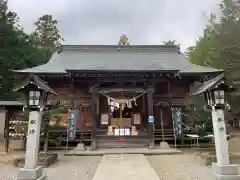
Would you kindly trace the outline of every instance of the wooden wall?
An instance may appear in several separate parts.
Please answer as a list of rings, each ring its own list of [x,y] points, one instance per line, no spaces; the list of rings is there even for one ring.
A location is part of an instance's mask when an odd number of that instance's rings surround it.
[[[88,88],[87,86],[83,84],[80,87],[79,84],[75,84],[73,92],[71,92],[69,81],[62,81],[59,79],[53,79],[47,82],[50,86],[58,95],[57,99],[60,101],[60,104],[66,107],[65,110],[57,115],[61,117],[60,125],[63,126],[67,127],[68,123],[68,106],[70,106],[72,97],[73,95],[74,103],[77,105],[82,104],[79,108],[79,119],[77,122],[77,128],[91,128],[92,123],[91,116],[91,98],[88,92]],[[54,124],[56,120],[57,119],[53,119],[50,123]]]
[[[187,82],[177,80],[173,81],[167,81],[159,83],[156,84],[155,89],[155,95],[156,95],[154,100],[156,105],[157,104],[160,102],[166,102],[170,104],[172,103],[177,104],[180,106],[184,106],[182,103],[183,101],[186,97],[189,91],[189,87]],[[164,127],[167,128],[171,128],[173,127],[172,120],[172,116],[171,107],[169,106],[170,107],[155,106],[154,112],[156,124],[156,128],[160,128],[161,126],[161,112],[162,114],[164,123]]]
[[[74,87],[74,91],[72,93],[69,84],[69,80],[63,79],[63,80],[55,78],[56,79],[49,80],[48,83],[59,95],[58,98],[61,104],[70,104],[70,100],[72,95],[74,95],[74,99],[76,104],[82,103],[87,106],[80,108],[80,117],[78,128],[83,127],[90,128],[92,123],[91,110],[91,95],[89,92],[89,85],[82,83],[76,83]],[[189,87],[185,82],[179,81],[170,81],[166,80],[155,85],[155,93],[156,97],[154,97],[154,103],[157,104],[157,102],[162,101],[170,102],[172,98],[180,99],[184,99],[188,93]],[[162,110],[164,118],[165,125],[170,128],[172,127],[172,118],[171,111],[170,107],[160,108],[155,105],[154,112],[155,118],[158,124],[160,123],[160,110]],[[100,117],[100,113],[108,113],[107,104],[107,99],[103,96],[100,95],[99,99],[100,103],[98,116],[99,118],[97,126],[101,128]],[[61,125],[67,126],[67,120],[68,122],[67,114],[68,112],[66,107],[66,111],[59,115],[62,116],[62,120]],[[146,122],[147,116],[147,112],[143,112],[142,116]],[[147,101],[145,101],[145,102],[147,106]]]

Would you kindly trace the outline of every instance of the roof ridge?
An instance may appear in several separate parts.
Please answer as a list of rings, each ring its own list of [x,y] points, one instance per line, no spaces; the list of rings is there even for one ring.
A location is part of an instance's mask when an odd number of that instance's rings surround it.
[[[60,52],[69,51],[108,51],[145,51],[145,50],[149,52],[150,51],[161,51],[176,52],[180,53],[179,52],[178,46],[174,45],[123,45],[125,46],[117,45],[63,45],[60,50]]]

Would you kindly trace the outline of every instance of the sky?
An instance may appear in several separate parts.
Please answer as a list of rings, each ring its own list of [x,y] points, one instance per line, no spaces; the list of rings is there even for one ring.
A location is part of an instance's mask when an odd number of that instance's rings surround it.
[[[58,27],[62,36],[65,40],[63,44],[117,44],[121,34],[127,34],[131,44],[155,44],[162,44],[163,41],[172,40],[176,40],[183,50],[195,43],[197,38],[203,33],[203,29],[207,21],[207,16],[218,7],[219,0],[9,0],[9,9],[17,13],[20,19],[20,23],[26,32],[31,32],[35,29],[33,23],[42,15],[47,14],[51,14],[54,19],[58,20]]]

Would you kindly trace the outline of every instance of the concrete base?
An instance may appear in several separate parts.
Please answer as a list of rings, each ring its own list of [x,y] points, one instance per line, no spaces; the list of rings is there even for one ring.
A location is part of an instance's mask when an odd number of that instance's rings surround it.
[[[75,149],[73,150],[81,151],[85,151],[86,149],[84,144],[82,143],[78,143]]]
[[[91,149],[92,150],[96,150],[97,148],[96,140],[92,140]]]
[[[46,180],[46,174],[44,174],[43,169],[41,166],[39,166],[35,169],[28,169],[20,168],[20,170],[18,174],[17,180]]]
[[[178,149],[174,149],[172,148],[168,149],[152,148],[153,149],[145,148],[115,148],[109,149],[111,148],[107,148],[103,149],[98,149],[94,151],[90,150],[82,151],[78,151],[72,150],[68,152],[65,153],[64,156],[99,156],[113,154],[135,154],[152,155],[168,155],[179,154],[183,154],[183,152]]]
[[[170,147],[168,143],[164,141],[162,142],[160,142],[160,149],[170,149]]]
[[[213,163],[212,166],[214,172],[216,176],[216,180],[240,180],[240,174],[239,176],[238,171],[239,165],[235,164],[224,165],[220,165],[216,163]]]

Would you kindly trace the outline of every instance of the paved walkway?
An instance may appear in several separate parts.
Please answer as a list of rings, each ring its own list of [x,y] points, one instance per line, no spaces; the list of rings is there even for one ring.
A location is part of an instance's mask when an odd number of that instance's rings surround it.
[[[216,177],[213,172],[211,166],[204,166],[197,162],[194,154],[191,154],[187,153],[185,154],[179,155],[175,155],[167,156],[169,155],[153,156],[149,156],[146,158],[150,161],[149,162],[154,169],[156,173],[157,173],[161,180],[216,180]]]
[[[123,155],[104,155],[100,163],[95,175],[94,174],[93,180],[145,180],[147,179],[152,180],[159,180],[158,176],[150,165],[148,161],[144,155],[138,154],[125,154]]]

